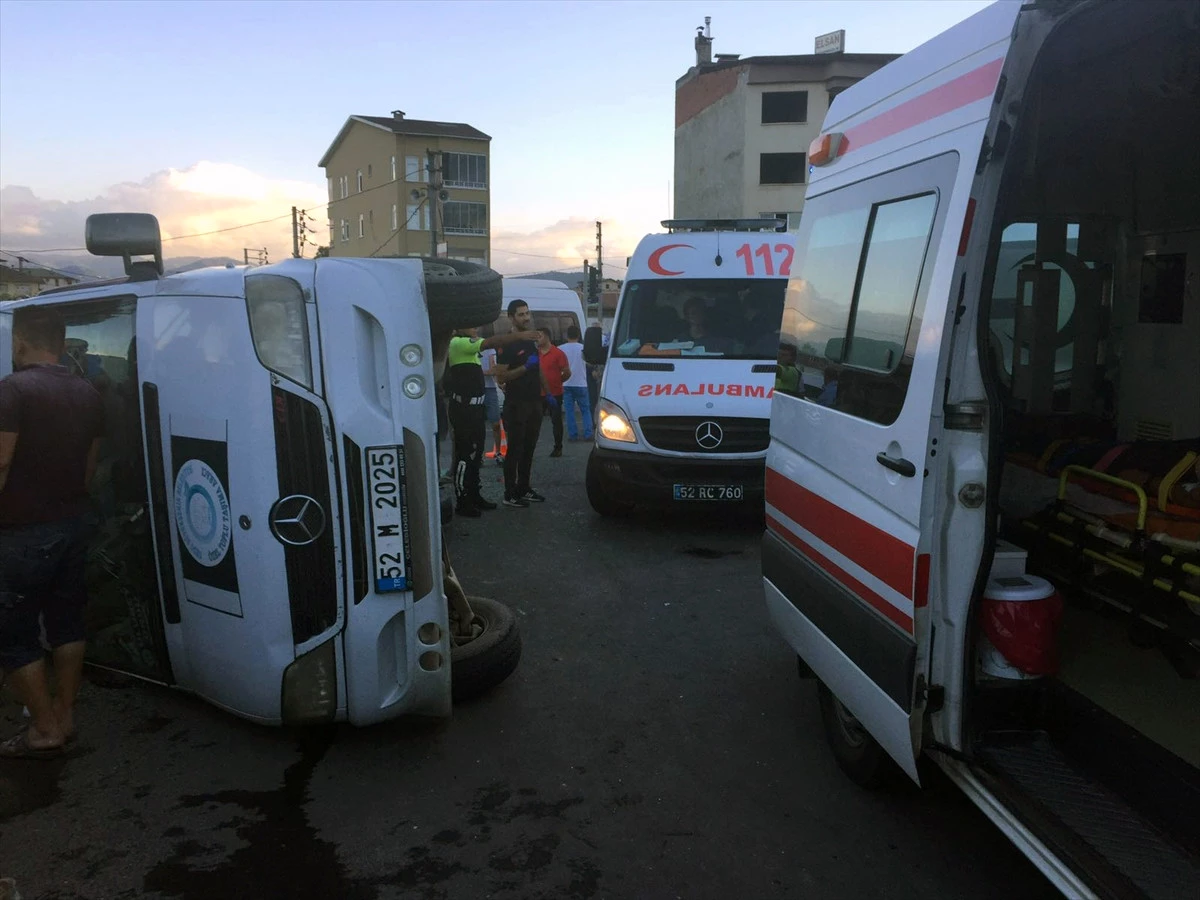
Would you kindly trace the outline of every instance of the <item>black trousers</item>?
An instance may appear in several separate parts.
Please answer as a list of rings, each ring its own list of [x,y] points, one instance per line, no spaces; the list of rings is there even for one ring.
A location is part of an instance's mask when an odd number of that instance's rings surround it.
[[[448,405],[448,415],[452,429],[454,454],[452,471],[456,501],[459,509],[472,507],[480,494],[480,470],[487,428],[485,407],[481,404],[469,405],[449,400]]]
[[[552,406],[548,401],[544,404],[549,413],[553,429],[554,445],[554,449],[561,450],[563,443],[564,418],[563,411],[563,395],[561,394],[555,396],[557,403]]]
[[[528,400],[514,400],[506,398],[502,416],[507,438],[508,448],[504,463],[505,493],[506,498],[521,498],[531,487],[531,467],[539,435],[544,412],[543,401],[539,398]]]

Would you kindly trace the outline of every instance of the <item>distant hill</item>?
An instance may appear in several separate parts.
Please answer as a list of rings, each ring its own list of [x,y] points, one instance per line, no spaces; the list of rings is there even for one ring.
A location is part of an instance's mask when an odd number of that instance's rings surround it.
[[[72,254],[39,253],[28,261],[28,265],[55,270],[87,281],[121,277],[124,273],[123,261],[119,258]],[[242,261],[227,257],[208,257],[185,256],[164,259],[165,274],[174,274],[212,266],[241,265]],[[5,264],[10,264],[6,261],[11,254],[4,254]],[[11,264],[15,266],[15,258]]]

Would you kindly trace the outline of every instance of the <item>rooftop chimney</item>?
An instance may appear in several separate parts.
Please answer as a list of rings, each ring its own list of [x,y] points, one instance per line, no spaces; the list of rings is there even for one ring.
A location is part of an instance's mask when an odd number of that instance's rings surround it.
[[[405,117],[405,112],[402,110],[393,110],[392,113],[393,118],[399,120],[403,120]]]
[[[704,27],[697,27],[697,34],[695,38],[696,62],[697,66],[712,64],[712,41],[710,24],[711,16],[706,16]]]

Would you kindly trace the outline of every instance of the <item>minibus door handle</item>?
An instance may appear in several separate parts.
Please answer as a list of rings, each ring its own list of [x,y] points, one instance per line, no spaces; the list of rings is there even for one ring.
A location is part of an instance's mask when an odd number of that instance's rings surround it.
[[[876,457],[878,463],[896,472],[905,477],[914,477],[916,473],[916,466],[910,461],[903,458],[894,458],[889,456],[884,452],[879,452]]]

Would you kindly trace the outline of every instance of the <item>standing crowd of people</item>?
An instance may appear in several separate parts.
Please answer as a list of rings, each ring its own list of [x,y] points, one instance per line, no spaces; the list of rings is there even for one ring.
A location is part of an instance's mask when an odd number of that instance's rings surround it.
[[[495,459],[503,465],[504,507],[523,508],[546,499],[532,484],[532,466],[544,416],[551,419],[554,441],[551,457],[563,456],[564,425],[569,441],[593,439],[592,405],[589,395],[589,380],[578,326],[569,326],[565,344],[556,347],[549,329],[532,329],[532,314],[526,301],[514,299],[507,308],[511,331],[480,339],[477,328],[459,330],[450,341],[445,380],[448,420],[453,436],[452,474],[457,514],[475,518],[498,505],[482,495],[480,474],[490,425]]]

